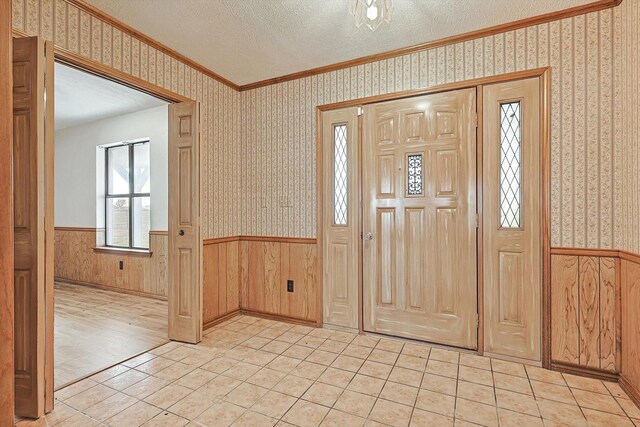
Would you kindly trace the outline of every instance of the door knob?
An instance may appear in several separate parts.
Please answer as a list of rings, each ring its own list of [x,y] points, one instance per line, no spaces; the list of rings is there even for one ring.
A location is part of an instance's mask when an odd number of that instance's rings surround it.
[[[180,229],[182,230],[179,230],[178,234],[180,235],[178,236],[184,236],[185,232],[184,234],[184,230]]]
[[[369,241],[373,239],[373,234],[371,233],[365,233],[363,237],[364,237],[364,240],[369,240]]]

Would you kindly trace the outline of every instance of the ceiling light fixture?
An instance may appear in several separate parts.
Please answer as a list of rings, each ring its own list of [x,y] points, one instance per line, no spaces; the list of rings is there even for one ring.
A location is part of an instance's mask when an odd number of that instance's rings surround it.
[[[359,28],[363,23],[373,31],[377,29],[383,21],[388,23],[391,17],[393,6],[393,0],[353,0],[351,13],[354,17],[356,25]]]

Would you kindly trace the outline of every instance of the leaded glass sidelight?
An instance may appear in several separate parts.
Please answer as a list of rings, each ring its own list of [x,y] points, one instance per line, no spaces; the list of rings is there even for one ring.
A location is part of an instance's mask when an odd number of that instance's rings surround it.
[[[347,124],[343,124],[334,126],[334,225],[347,225],[347,196],[348,198],[347,186]]]
[[[500,209],[500,228],[521,228],[521,179],[522,175],[521,164],[522,143],[521,138],[521,108],[520,101],[500,103],[500,195],[499,199]]]
[[[413,155],[408,155],[407,160],[408,165],[407,170],[408,175],[407,179],[408,179],[407,191],[408,195],[423,195],[423,158],[422,154],[411,154]]]

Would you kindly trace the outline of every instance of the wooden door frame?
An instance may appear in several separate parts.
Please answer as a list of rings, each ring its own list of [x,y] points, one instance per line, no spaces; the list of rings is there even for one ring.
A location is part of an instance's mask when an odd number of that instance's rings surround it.
[[[195,100],[158,86],[81,56],[66,49],[54,46],[54,60],[60,63],[148,94],[171,103],[191,102]],[[9,208],[11,213],[9,220],[5,224],[3,212],[0,212],[0,219],[4,219],[0,226],[3,230],[6,225],[11,225],[11,232],[3,234],[9,237],[5,240],[10,240],[10,249],[4,250],[4,246],[9,244],[4,240],[0,241],[0,248],[3,253],[13,253],[13,207],[12,203],[13,191],[11,187],[11,200],[2,207]],[[14,323],[13,302],[13,268],[10,268],[11,279],[7,281],[7,294],[10,288],[11,322],[0,322],[0,327],[7,325],[11,326],[11,344],[10,356],[13,356],[13,329]],[[13,357],[11,357],[10,375],[7,377],[11,379],[11,392],[7,394],[6,402],[0,399],[0,409],[4,409],[2,405],[11,405],[11,419],[13,419],[14,409],[13,370]],[[53,345],[48,345],[45,356],[48,364],[52,365],[54,360]],[[15,30],[9,30],[10,39],[8,45],[13,38],[30,36],[28,34]],[[53,385],[53,369],[45,369],[45,383]],[[0,160],[4,165],[7,161],[12,163],[11,149],[7,159],[4,155],[4,147],[0,147]],[[8,128],[12,136],[12,119],[2,120],[2,124],[9,124]],[[47,315],[47,327],[52,324],[53,312]],[[11,182],[3,179],[0,185],[0,196],[4,196],[3,192],[2,183]],[[0,373],[4,371],[4,360],[0,357]],[[1,13],[9,10],[9,21],[11,18],[11,9],[3,6]],[[5,396],[4,390],[5,384],[0,383],[1,396]],[[46,412],[53,410],[52,405],[46,405]],[[5,334],[4,329],[0,329],[0,336],[4,338]],[[11,167],[2,168],[2,171],[12,171]],[[4,275],[3,265],[0,265],[0,273]],[[6,313],[0,312],[0,321]],[[0,0],[4,2],[11,4],[11,0]],[[2,79],[10,84],[12,79]],[[0,417],[0,425],[4,421]],[[204,286],[201,280],[200,287]],[[7,104],[12,106],[12,101]],[[12,113],[12,107],[8,110]],[[12,263],[14,257],[10,257]]]
[[[478,222],[477,257],[477,297],[479,321],[478,330],[478,354],[484,354],[483,295],[483,243],[482,168],[483,140],[482,88],[487,85],[539,77],[540,97],[540,169],[541,179],[540,200],[541,218],[540,222],[542,267],[541,316],[542,367],[550,368],[550,348],[551,336],[550,323],[551,309],[550,290],[551,282],[550,271],[551,251],[550,228],[550,175],[551,163],[550,152],[551,130],[550,124],[551,110],[551,66],[533,69],[439,85],[427,88],[384,94],[316,106],[316,169],[317,191],[317,233],[318,263],[317,277],[319,277],[318,290],[318,325],[322,326],[323,300],[323,265],[322,252],[324,235],[323,224],[323,179],[324,173],[322,160],[323,152],[323,112],[333,110],[444,92],[462,89],[475,88],[478,118],[476,150],[477,177],[476,175]],[[363,333],[362,319],[363,315],[362,250],[359,243],[358,318],[359,334]],[[359,202],[359,230],[362,231],[362,182],[360,182],[358,198]],[[362,153],[362,116],[358,121],[358,152]],[[358,174],[361,181],[362,161],[360,157],[358,164]]]

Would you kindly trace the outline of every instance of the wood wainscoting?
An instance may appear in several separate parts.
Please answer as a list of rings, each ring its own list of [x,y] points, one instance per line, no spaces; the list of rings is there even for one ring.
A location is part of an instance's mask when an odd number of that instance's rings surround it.
[[[128,254],[124,252],[110,253],[93,251],[97,242],[103,239],[101,231],[94,228],[80,228],[56,227],[55,232],[55,280],[72,283],[99,287],[112,290],[167,299],[167,253],[168,237],[166,231],[150,231],[150,248],[151,256],[141,256],[135,253]],[[123,270],[118,269],[120,261],[124,262]]]
[[[617,380],[627,392],[640,406],[640,256],[619,250],[555,248],[551,252],[551,322],[552,326],[551,347],[551,369],[604,379]]]
[[[208,327],[239,311],[256,315],[288,320],[306,324],[318,325],[322,320],[318,309],[321,304],[318,294],[320,284],[317,277],[317,252],[316,239],[242,236],[229,237],[204,241],[204,273],[203,306],[204,326]],[[287,280],[294,280],[294,292],[287,292]]]

